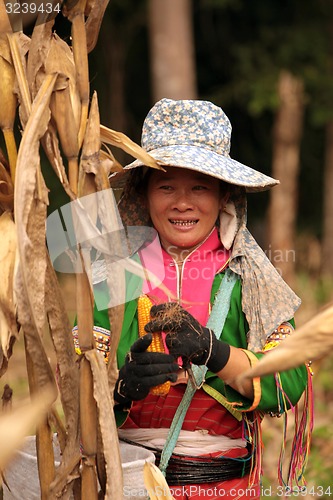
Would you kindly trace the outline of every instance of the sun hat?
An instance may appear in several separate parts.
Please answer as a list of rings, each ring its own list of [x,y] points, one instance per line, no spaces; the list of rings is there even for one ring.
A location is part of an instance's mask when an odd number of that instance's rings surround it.
[[[165,165],[191,169],[217,178],[231,184],[245,187],[247,192],[265,191],[280,182],[231,158],[230,153],[232,128],[230,121],[221,108],[208,101],[198,100],[174,100],[164,98],[157,102],[148,113],[143,124],[141,142],[142,147],[155,159]],[[125,171],[144,165],[141,160],[136,160],[124,167]]]

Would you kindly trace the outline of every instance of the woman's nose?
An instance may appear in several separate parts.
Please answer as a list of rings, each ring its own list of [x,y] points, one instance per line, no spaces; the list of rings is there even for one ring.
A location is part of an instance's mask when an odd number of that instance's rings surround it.
[[[180,211],[185,211],[191,209],[193,209],[193,203],[192,198],[190,193],[185,190],[181,190],[183,191],[176,193],[175,199],[174,202],[174,208],[178,209]]]

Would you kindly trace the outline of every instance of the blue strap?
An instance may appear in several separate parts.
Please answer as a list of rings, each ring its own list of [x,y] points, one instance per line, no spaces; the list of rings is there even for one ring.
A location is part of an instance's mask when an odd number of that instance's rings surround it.
[[[170,427],[161,456],[159,468],[165,476],[169,460],[176,445],[185,416],[192,399],[198,387],[201,387],[205,379],[205,375],[207,370],[207,366],[202,366],[192,365],[192,371],[195,382],[195,385],[189,381],[182,399],[177,409]],[[237,275],[228,268],[218,290],[211,313],[206,326],[213,331],[218,339],[220,338],[228,312],[230,308],[230,301],[233,288],[237,280]]]

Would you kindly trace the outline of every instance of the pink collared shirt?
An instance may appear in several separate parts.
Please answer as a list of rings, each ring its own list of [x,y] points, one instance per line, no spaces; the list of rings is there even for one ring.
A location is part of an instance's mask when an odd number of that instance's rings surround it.
[[[229,259],[229,251],[224,248],[219,238],[217,229],[215,227],[204,241],[187,256],[179,267],[172,255],[172,248],[168,254],[166,250],[162,249],[164,271],[165,275],[161,287],[152,288],[148,282],[144,282],[143,289],[143,293],[148,295],[154,304],[176,301],[189,312],[202,324],[206,325],[210,312],[210,299],[212,286],[215,275],[226,267]],[[152,271],[161,275],[161,273],[156,267],[156,262],[152,263],[155,267]],[[150,269],[149,261],[146,264]],[[160,261],[159,265],[163,265]]]

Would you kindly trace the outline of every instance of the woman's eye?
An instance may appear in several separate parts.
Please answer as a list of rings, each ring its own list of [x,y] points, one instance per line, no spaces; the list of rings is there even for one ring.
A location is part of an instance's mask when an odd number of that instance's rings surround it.
[[[160,188],[158,189],[165,190],[170,190],[173,188],[169,185],[162,185],[158,187]]]
[[[206,186],[200,185],[196,185],[198,186],[194,186],[193,189],[196,190],[206,190],[207,188]]]

